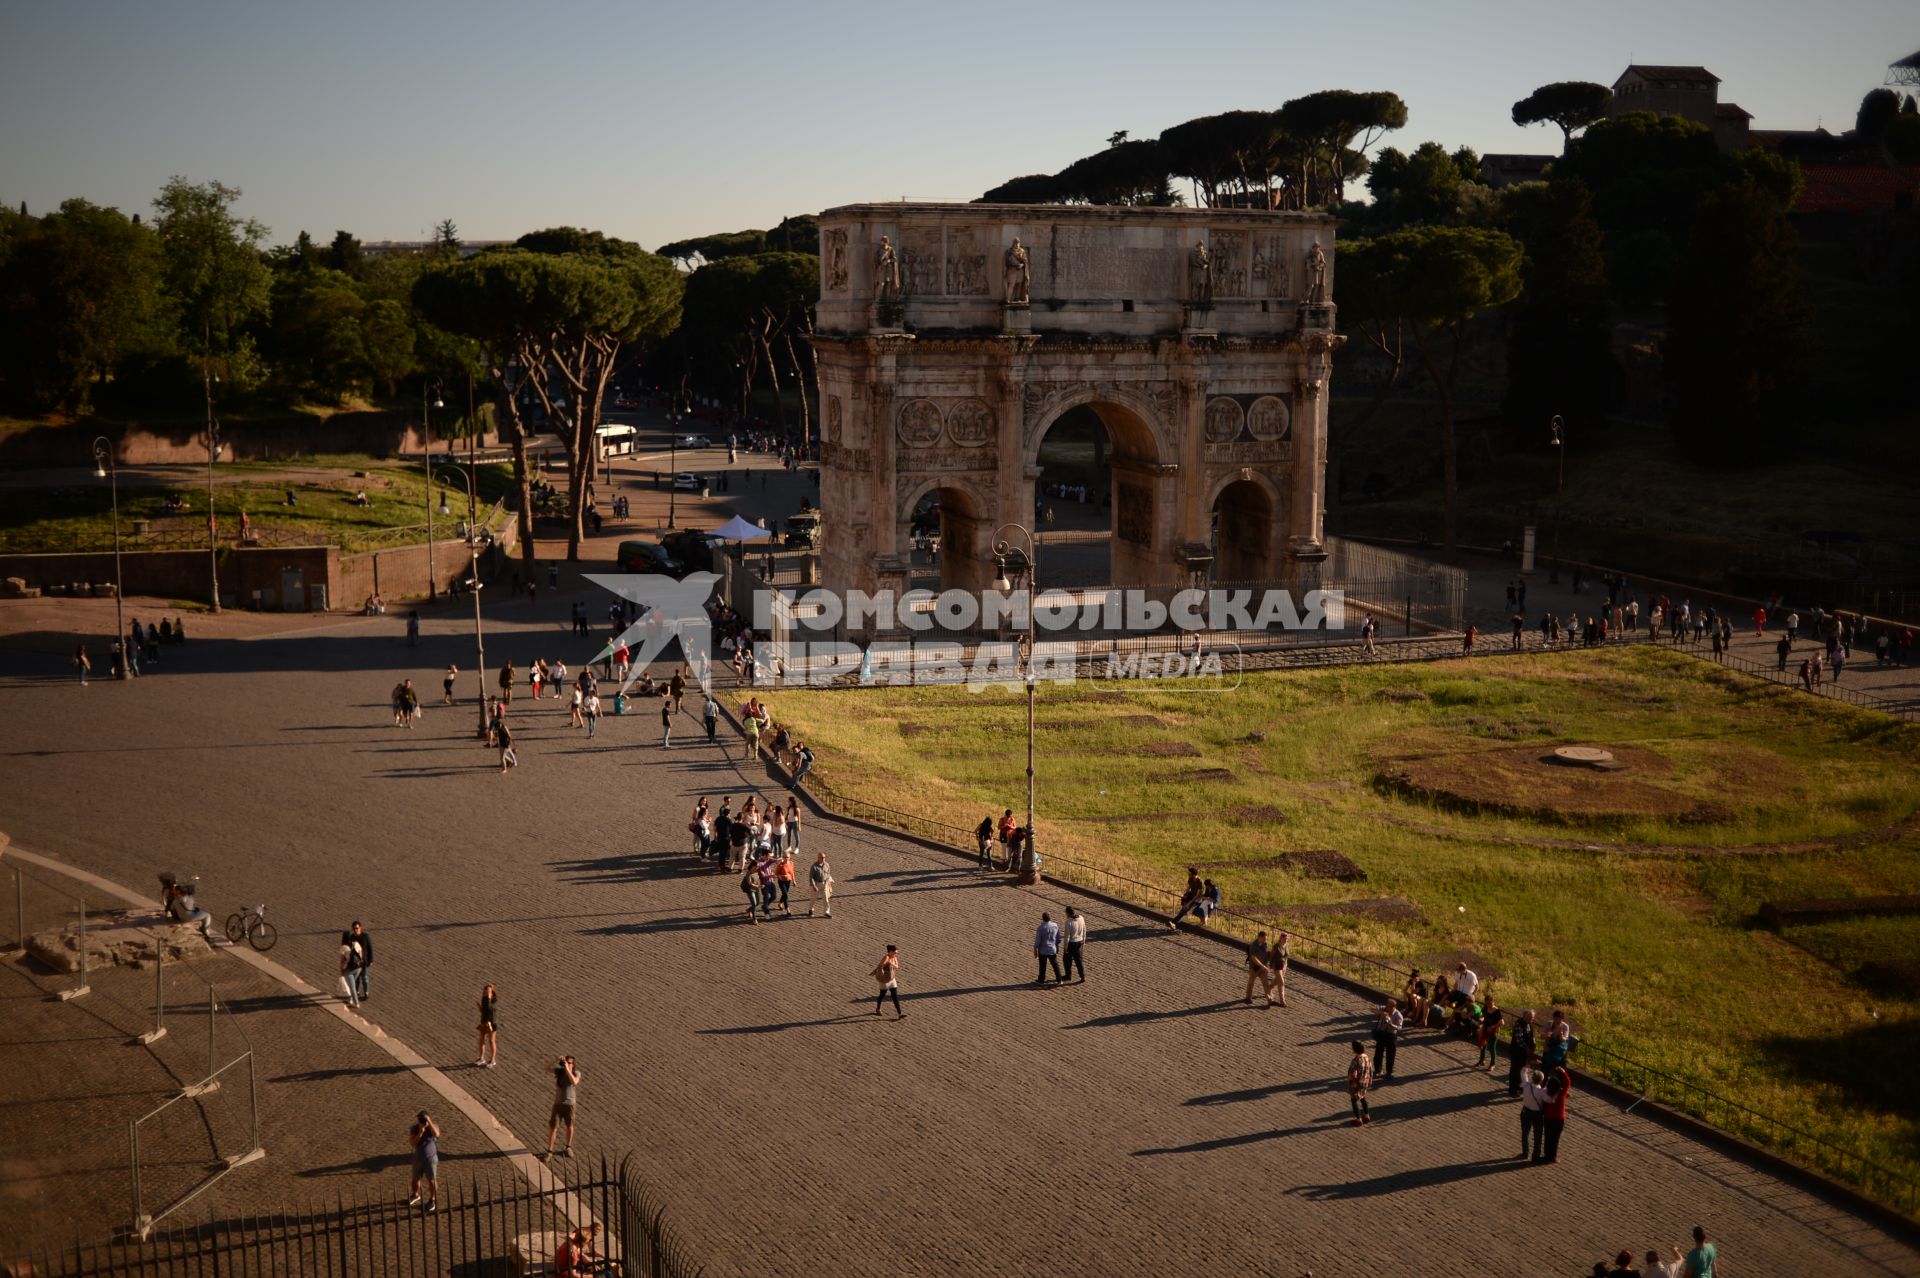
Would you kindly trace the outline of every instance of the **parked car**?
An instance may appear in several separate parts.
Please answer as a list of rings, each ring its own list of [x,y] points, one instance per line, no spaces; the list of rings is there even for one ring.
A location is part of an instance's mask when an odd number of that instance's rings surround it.
[[[785,542],[787,546],[813,548],[818,546],[821,533],[821,518],[818,510],[806,510],[798,513],[787,520]]]
[[[686,567],[661,546],[651,542],[634,540],[621,542],[618,551],[618,561],[622,569],[629,572],[657,573],[678,577],[685,573]]]
[[[679,447],[685,448],[704,449],[712,446],[710,437],[699,434],[687,434],[680,438]]]
[[[690,571],[711,571],[714,565],[712,548],[704,533],[693,529],[683,529],[663,535],[660,544],[666,552]]]
[[[701,488],[702,482],[699,475],[689,472],[681,472],[673,476],[672,485],[673,490],[684,492],[697,492]]]

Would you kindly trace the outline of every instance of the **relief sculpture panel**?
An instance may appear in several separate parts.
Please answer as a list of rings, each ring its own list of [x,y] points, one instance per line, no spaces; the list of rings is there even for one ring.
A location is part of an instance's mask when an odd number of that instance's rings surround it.
[[[947,246],[946,293],[954,295],[982,295],[988,293],[987,255],[979,246],[978,232],[971,228],[951,230]]]
[[[1214,398],[1208,402],[1205,418],[1205,438],[1208,443],[1229,443],[1240,435],[1244,418],[1240,405],[1233,399],[1223,396]]]
[[[1212,248],[1213,293],[1216,297],[1238,298],[1247,296],[1246,234],[1242,232],[1228,231],[1213,231],[1210,236]]]
[[[942,233],[939,227],[909,227],[902,230],[902,289],[907,295],[939,295],[943,289]]]
[[[942,416],[937,405],[924,398],[910,401],[901,407],[897,418],[896,437],[902,445],[912,448],[927,448],[938,444],[942,437]]]
[[[1278,440],[1286,436],[1290,425],[1290,409],[1286,401],[1278,396],[1266,395],[1256,399],[1249,409],[1247,415],[1248,432],[1257,440],[1267,441]]]
[[[1122,540],[1141,546],[1152,544],[1153,501],[1151,489],[1143,484],[1122,483],[1117,486],[1117,501],[1115,511],[1115,535]]]
[[[953,443],[964,448],[976,448],[989,442],[995,434],[995,419],[991,407],[983,400],[971,398],[959,401],[948,412],[946,420],[946,434]]]

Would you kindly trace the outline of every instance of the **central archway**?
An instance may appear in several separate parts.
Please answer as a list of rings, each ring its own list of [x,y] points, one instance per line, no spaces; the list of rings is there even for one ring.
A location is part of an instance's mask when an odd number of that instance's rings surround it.
[[[1071,397],[1033,433],[1028,458],[1028,506],[1043,558],[1043,580],[1050,586],[1142,585],[1153,580],[1156,513],[1166,505],[1160,442],[1147,407],[1126,404],[1110,393]]]

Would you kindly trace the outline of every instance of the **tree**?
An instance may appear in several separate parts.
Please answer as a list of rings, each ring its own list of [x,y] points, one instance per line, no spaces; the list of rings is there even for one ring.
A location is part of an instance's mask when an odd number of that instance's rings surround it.
[[[690,267],[696,258],[708,263],[736,256],[748,256],[768,251],[767,231],[759,230],[745,230],[737,232],[712,234],[664,244],[655,251],[658,256],[676,261]]]
[[[1500,207],[1506,229],[1521,241],[1529,260],[1526,287],[1511,316],[1507,336],[1507,384],[1502,410],[1511,436],[1525,445],[1545,442],[1545,424],[1557,413],[1584,434],[1603,425],[1614,391],[1603,233],[1593,215],[1591,193],[1574,178],[1558,178],[1505,188]]]
[[[1876,88],[1864,95],[1856,114],[1855,132],[1860,143],[1869,146],[1875,146],[1882,142],[1888,128],[1900,114],[1900,98],[1889,88]]]
[[[1055,198],[1101,205],[1168,206],[1178,202],[1178,196],[1170,189],[1168,165],[1157,140],[1123,141],[1074,162],[1053,179]]]
[[[21,218],[0,261],[0,372],[10,397],[29,407],[87,411],[95,385],[105,380],[118,361],[134,348],[154,345],[159,339],[159,249],[153,233],[116,210],[72,198],[41,220]]]
[[[1512,301],[1521,291],[1525,258],[1520,243],[1502,231],[1429,225],[1344,244],[1335,283],[1340,317],[1361,327],[1363,339],[1372,340],[1367,328],[1383,333],[1388,326],[1401,326],[1410,337],[1439,399],[1444,512],[1444,549],[1449,558],[1455,551],[1457,514],[1457,451],[1454,436],[1452,396],[1465,339],[1463,330],[1475,316]]]
[[[363,268],[364,258],[360,241],[348,231],[337,230],[327,253],[326,264],[330,269],[358,278]]]
[[[1051,174],[1033,174],[1014,178],[987,191],[974,202],[981,203],[1038,204],[1057,202],[1058,183]]]
[[[1461,221],[1464,207],[1483,188],[1479,180],[1477,156],[1464,147],[1449,155],[1442,144],[1430,141],[1421,144],[1409,157],[1390,147],[1382,149],[1375,158],[1366,180],[1375,208],[1363,216],[1368,225],[1390,230],[1417,224],[1455,224]]]
[[[435,226],[435,249],[439,254],[447,256],[458,256],[461,249],[461,241],[458,229],[453,219],[447,218]]]
[[[1363,92],[1329,89],[1285,102],[1276,116],[1282,133],[1291,140],[1295,191],[1290,204],[1299,209],[1342,202],[1347,178],[1358,171],[1357,162],[1386,132],[1404,127],[1408,118],[1406,105],[1397,94],[1383,91]]]
[[[1692,228],[1693,215],[1704,193],[1739,177],[1735,162],[1722,156],[1705,126],[1677,117],[1634,112],[1598,120],[1569,145],[1566,155],[1555,165],[1555,175],[1579,180],[1592,194],[1595,218],[1607,235],[1607,276],[1616,299],[1643,304],[1665,300],[1677,276],[1680,252]]]
[[[238,218],[232,210],[242,192],[215,181],[196,184],[176,175],[154,200],[156,230],[161,244],[162,297],[177,318],[179,341],[203,372],[222,376],[230,386],[245,389],[257,384],[262,375],[247,326],[267,315],[271,277],[258,249],[268,230],[255,220]]]
[[[1551,83],[1537,88],[1525,98],[1513,104],[1511,114],[1514,124],[1524,127],[1539,123],[1553,123],[1563,134],[1563,154],[1570,145],[1573,133],[1587,127],[1605,116],[1612,94],[1608,87],[1596,83],[1575,81]]]
[[[492,374],[497,418],[512,445],[528,571],[533,569],[531,510],[521,396],[538,401],[558,431],[569,462],[569,560],[577,559],[588,483],[594,459],[592,431],[598,424],[608,382],[624,345],[665,334],[678,325],[684,280],[668,261],[624,242],[572,228],[557,228],[523,237],[522,244],[569,246],[558,252],[538,252],[522,246],[438,264],[423,274],[412,292],[416,306],[433,325],[477,341]]]
[[[1788,441],[1788,424],[1798,419],[1790,407],[1799,369],[1806,360],[1805,311],[1799,295],[1794,233],[1775,194],[1751,178],[1707,194],[1698,205],[1671,306],[1673,331],[1666,364],[1674,396],[1672,427],[1680,451],[1694,461],[1727,469],[1770,459],[1774,448]]]

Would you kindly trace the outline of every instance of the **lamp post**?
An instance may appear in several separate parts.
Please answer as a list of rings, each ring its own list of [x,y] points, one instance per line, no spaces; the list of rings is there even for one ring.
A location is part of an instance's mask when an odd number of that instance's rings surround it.
[[[426,498],[427,514],[427,543],[429,567],[429,602],[437,600],[437,576],[435,565],[433,522],[433,464],[431,448],[431,423],[427,397],[430,385],[434,387],[433,408],[442,408],[444,404],[437,388],[437,383],[430,383],[423,377],[422,395],[423,445],[423,457],[427,472]]]
[[[223,446],[218,425],[214,417],[211,395],[211,386],[215,378],[211,371],[211,362],[207,361],[203,363],[203,383],[206,407],[206,423],[203,438],[207,453],[208,479],[208,514],[211,612],[218,614],[221,610],[218,582],[217,547],[217,526],[214,497],[214,465]]]
[[[676,528],[677,501],[677,485],[674,481],[677,477],[677,445],[680,428],[680,417],[676,414],[669,414],[670,433],[670,474],[669,478],[670,502],[667,527],[670,531]]]
[[[1551,443],[1557,453],[1557,477],[1552,550],[1551,550],[1552,564],[1550,572],[1550,584],[1559,584],[1558,534],[1562,516],[1562,506],[1564,486],[1564,466],[1567,447],[1565,425],[1562,417],[1556,413],[1550,421]]]
[[[1009,576],[1026,582],[1026,623],[1023,648],[1027,709],[1026,812],[1025,832],[1018,881],[1022,886],[1038,883],[1035,855],[1035,730],[1036,686],[1034,668],[1034,604],[1037,592],[1037,546],[1031,530],[1017,523],[1007,523],[995,529],[994,555],[1001,574],[993,584],[1003,594],[1012,588]],[[1020,533],[1025,541],[1025,549],[999,538],[1007,529]]]
[[[122,667],[123,676],[131,676],[133,654],[125,646],[128,640],[123,614],[123,583],[121,565],[121,546],[118,519],[117,492],[117,468],[112,445],[104,435],[93,441],[92,450],[96,465],[96,477],[108,478],[110,482],[114,546],[115,582],[116,642],[123,644]]]
[[[466,543],[470,558],[469,584],[474,606],[474,633],[476,648],[475,667],[478,713],[477,737],[484,741],[487,731],[487,717],[484,645],[480,599],[481,584],[478,575],[477,557],[482,544],[480,529],[477,525],[477,505],[476,476],[471,464],[464,466],[457,462],[444,463],[444,467],[461,471],[467,491],[468,511]],[[443,495],[441,505],[443,514],[448,513]],[[435,472],[429,469],[429,489]]]

